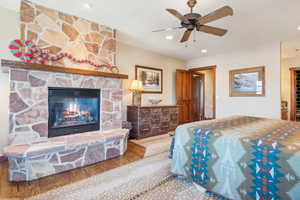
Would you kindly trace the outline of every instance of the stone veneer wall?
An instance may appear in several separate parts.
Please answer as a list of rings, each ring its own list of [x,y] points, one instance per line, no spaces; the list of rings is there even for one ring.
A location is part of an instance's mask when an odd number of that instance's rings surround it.
[[[105,64],[104,62],[114,65],[115,64],[116,44],[114,30],[106,26],[97,24],[81,18],[67,14],[51,9],[23,0],[21,3],[20,17],[21,25],[21,39],[27,40],[31,41],[41,48],[49,50],[50,55],[54,55],[63,52],[69,53],[78,59],[87,59],[99,64]],[[100,71],[111,72],[106,68],[96,68],[90,65],[75,63],[66,58],[54,63],[49,62],[48,64],[62,66],[72,66],[72,68],[77,68],[94,69]]]
[[[122,124],[122,80],[110,78],[72,74],[38,71],[15,69],[10,69],[10,83],[11,87],[9,100],[10,98],[9,114],[10,118],[9,139],[9,144],[13,145],[24,144],[29,144],[40,141],[46,141],[48,138],[48,87],[62,87],[85,88],[96,88],[101,89],[101,101],[100,124],[101,130],[107,130],[121,128]]]

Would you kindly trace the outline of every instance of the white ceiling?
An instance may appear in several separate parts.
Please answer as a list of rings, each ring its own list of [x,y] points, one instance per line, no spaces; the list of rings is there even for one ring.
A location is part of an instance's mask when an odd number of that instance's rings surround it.
[[[282,42],[281,53],[282,51],[281,55],[283,59],[286,58],[291,58],[300,57],[300,36],[299,39],[294,40],[284,41]]]
[[[300,37],[300,33],[297,29],[300,24],[300,0],[198,0],[198,3],[194,11],[203,15],[225,5],[231,6],[234,10],[234,16],[225,18],[208,25],[211,25],[228,29],[230,31],[223,37],[219,37],[198,32],[194,34],[196,42],[189,42],[187,48],[185,44],[178,43],[184,30],[159,33],[153,33],[152,31],[160,28],[175,27],[179,25],[178,20],[165,11],[165,8],[172,8],[186,14],[189,10],[186,4],[187,0],[153,0],[149,1],[143,0],[41,0],[33,0],[33,2],[68,13],[83,17],[99,23],[115,28],[119,31],[118,38],[120,41],[157,52],[186,60],[194,58],[250,49],[273,42],[293,40]],[[0,6],[19,10],[19,0],[0,0]],[[171,34],[175,35],[173,41],[166,40],[165,36]],[[91,9],[86,8],[82,5],[86,2],[92,5]],[[208,54],[201,54],[200,49],[208,49]]]

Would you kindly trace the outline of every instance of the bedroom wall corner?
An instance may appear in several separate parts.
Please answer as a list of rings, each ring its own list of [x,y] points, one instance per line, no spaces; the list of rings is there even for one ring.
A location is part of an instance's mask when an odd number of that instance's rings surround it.
[[[217,65],[216,80],[216,117],[219,118],[227,117],[233,115],[245,115],[271,118],[276,119],[280,119],[280,42],[278,42],[248,50],[220,55],[204,57],[196,59],[189,60],[187,65],[191,68],[202,67],[213,65]],[[255,67],[256,66],[266,66],[266,96],[262,97],[229,97],[229,70],[251,67]]]

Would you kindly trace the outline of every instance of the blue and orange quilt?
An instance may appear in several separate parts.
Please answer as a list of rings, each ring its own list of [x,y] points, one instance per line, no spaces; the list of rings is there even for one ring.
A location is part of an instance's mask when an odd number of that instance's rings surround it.
[[[287,200],[300,200],[300,123],[244,116],[235,116],[225,119],[208,121],[196,122],[179,126],[176,130],[172,152],[172,172],[187,177],[207,190],[221,195],[229,199],[276,200],[282,199]]]

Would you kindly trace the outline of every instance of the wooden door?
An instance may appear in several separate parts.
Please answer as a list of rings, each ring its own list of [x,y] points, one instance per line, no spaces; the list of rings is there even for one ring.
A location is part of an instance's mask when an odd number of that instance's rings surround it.
[[[179,109],[179,124],[187,123],[193,121],[192,117],[193,99],[193,83],[192,72],[184,70],[176,70],[176,103]]]

